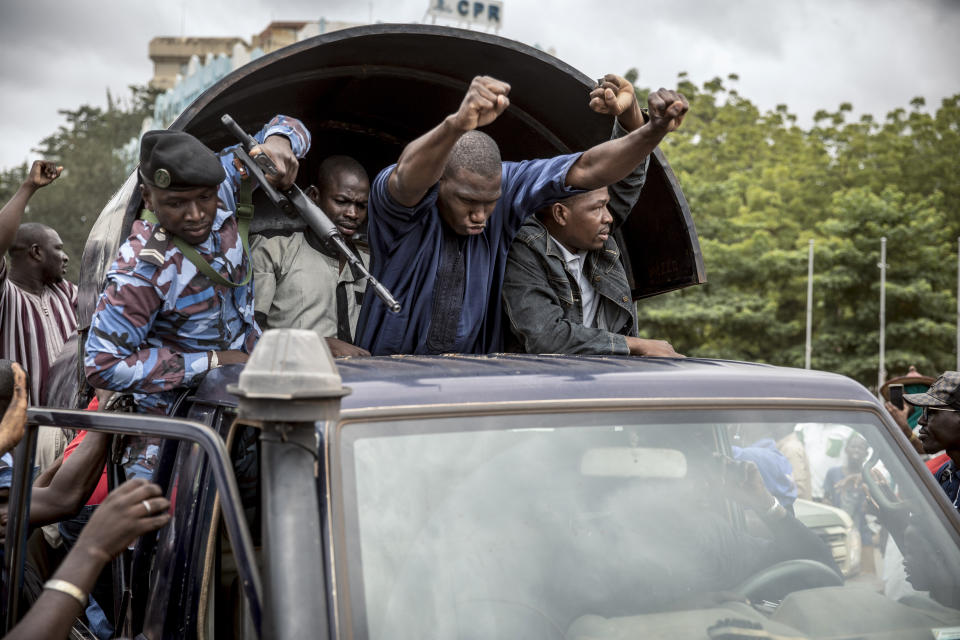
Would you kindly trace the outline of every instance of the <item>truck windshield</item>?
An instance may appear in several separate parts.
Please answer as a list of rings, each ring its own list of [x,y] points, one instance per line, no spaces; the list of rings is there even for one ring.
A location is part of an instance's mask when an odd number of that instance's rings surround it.
[[[489,637],[564,638],[707,637],[708,629],[761,629],[788,637],[931,637],[931,629],[960,630],[960,553],[955,532],[872,412],[746,410],[645,410],[460,417],[343,425],[339,443],[346,525],[343,541],[355,638]]]

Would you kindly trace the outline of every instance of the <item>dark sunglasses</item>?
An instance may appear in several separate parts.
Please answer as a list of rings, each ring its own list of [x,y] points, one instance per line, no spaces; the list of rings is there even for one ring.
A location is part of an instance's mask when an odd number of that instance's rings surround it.
[[[922,409],[922,418],[926,421],[929,417],[929,412],[932,411],[959,412],[957,409],[953,409],[942,407],[933,407],[924,406]]]

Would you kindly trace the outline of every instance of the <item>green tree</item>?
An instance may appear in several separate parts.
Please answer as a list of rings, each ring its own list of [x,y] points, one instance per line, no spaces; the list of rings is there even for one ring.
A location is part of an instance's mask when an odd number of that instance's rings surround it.
[[[5,203],[10,200],[27,176],[29,171],[29,166],[25,163],[21,165],[6,169],[0,169],[0,203]]]
[[[926,198],[910,197],[891,185],[878,194],[863,187],[853,187],[834,194],[829,219],[823,225],[818,257],[819,264],[814,281],[817,305],[813,363],[815,367],[843,373],[862,381],[875,383],[878,368],[879,322],[879,286],[880,238],[887,238],[886,306],[886,367],[888,371],[905,372],[911,364],[932,375],[950,367],[953,357],[956,301],[952,293],[955,276],[955,264],[950,245],[940,242],[924,242],[941,235],[948,219],[942,208],[943,197],[940,193]]]
[[[888,238],[887,370],[902,373],[911,363],[932,374],[949,367],[952,357],[953,287],[956,267],[952,257],[960,221],[947,213],[958,209],[960,193],[952,174],[960,148],[960,95],[945,100],[935,113],[924,112],[922,99],[911,101],[911,110],[895,109],[881,124],[866,116],[857,122],[847,122],[853,106],[844,102],[834,111],[820,110],[811,128],[802,129],[784,104],[764,113],[730,86],[738,80],[735,74],[696,86],[681,72],[678,83],[692,106],[683,126],[662,144],[689,202],[698,231],[709,283],[640,302],[639,317],[642,335],[669,338],[679,350],[688,354],[803,366],[804,356],[808,240],[816,240],[816,259],[813,367],[847,374],[867,385],[875,385],[878,364],[879,262],[880,237]]]

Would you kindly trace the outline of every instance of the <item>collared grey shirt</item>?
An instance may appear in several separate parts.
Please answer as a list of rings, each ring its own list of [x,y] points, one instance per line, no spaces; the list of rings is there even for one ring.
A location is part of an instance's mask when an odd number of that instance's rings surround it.
[[[575,277],[580,293],[583,323],[587,327],[607,328],[598,324],[598,320],[603,324],[602,317],[598,317],[597,311],[599,306],[599,301],[595,289],[588,278],[584,273],[584,267],[588,252],[583,250],[573,253],[568,250],[564,245],[551,235],[550,238],[563,256],[568,272]]]
[[[261,328],[296,328],[316,331],[321,337],[337,337],[337,284],[342,282],[346,283],[347,305],[351,335],[355,336],[361,301],[366,287],[366,280],[362,278],[358,280],[348,265],[341,272],[339,257],[328,256],[311,247],[303,233],[298,232],[288,236],[258,237],[252,243],[255,297],[255,310],[258,317],[266,317],[266,325]],[[357,253],[363,263],[369,266],[369,254],[358,249]]]

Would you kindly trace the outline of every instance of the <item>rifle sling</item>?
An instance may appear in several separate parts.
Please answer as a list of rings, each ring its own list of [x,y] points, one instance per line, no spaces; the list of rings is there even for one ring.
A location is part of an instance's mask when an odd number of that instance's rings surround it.
[[[245,286],[250,281],[253,270],[250,254],[248,238],[249,225],[253,215],[252,190],[252,182],[248,179],[242,179],[240,185],[237,200],[236,212],[238,220],[238,230],[247,264],[247,274],[241,283],[235,283],[227,279],[211,267],[195,248],[181,238],[174,236],[173,241],[175,245],[188,260],[204,275],[216,284],[233,288]],[[143,210],[140,217],[144,220],[157,225],[159,221],[154,213],[148,210]]]

